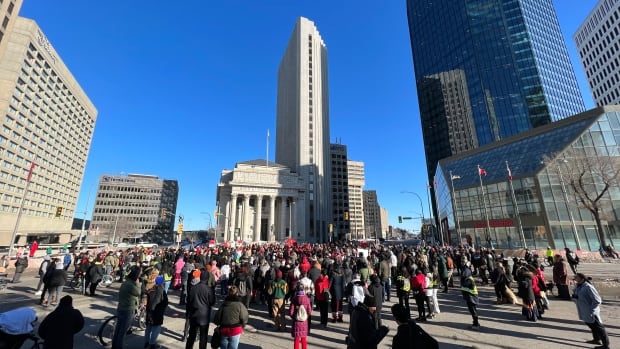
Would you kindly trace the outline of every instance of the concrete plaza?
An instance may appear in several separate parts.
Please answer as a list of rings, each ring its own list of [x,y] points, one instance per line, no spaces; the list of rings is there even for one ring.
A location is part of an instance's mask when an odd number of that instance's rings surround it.
[[[591,338],[588,328],[578,319],[574,302],[551,299],[551,309],[544,314],[544,318],[536,323],[525,321],[518,306],[494,304],[495,297],[492,287],[479,287],[481,298],[480,310],[482,327],[480,331],[470,331],[471,318],[458,289],[451,289],[448,294],[439,293],[441,314],[434,319],[420,325],[440,342],[440,348],[541,348],[591,348],[595,346],[584,342]],[[75,336],[75,348],[102,348],[96,337],[97,330],[104,320],[115,312],[119,283],[110,287],[97,289],[100,296],[92,298],[83,296],[67,287],[64,292],[73,296],[75,307],[81,310],[86,320],[85,328]],[[290,332],[273,332],[269,327],[272,321],[268,318],[266,306],[252,305],[250,311],[250,324],[241,338],[240,349],[267,348],[291,348],[293,344]],[[31,306],[37,311],[40,321],[53,309],[38,306],[33,291],[38,281],[32,273],[26,273],[19,284],[10,284],[7,290],[0,294],[0,312],[24,306]],[[170,290],[170,304],[159,341],[163,348],[184,348],[185,343],[180,341],[184,320],[184,309],[178,305],[179,301],[178,291]],[[343,323],[330,323],[326,329],[318,328],[318,311],[313,311],[313,326],[308,341],[310,348],[345,348],[344,339],[348,330],[348,315]],[[609,333],[612,348],[620,348],[620,299],[605,299],[602,309],[602,316]],[[396,332],[396,324],[389,313],[391,302],[383,307],[382,316],[384,323],[391,329],[387,337],[380,343],[379,348],[390,348],[393,336]],[[584,264],[582,270],[594,276],[599,269],[601,274],[612,276],[618,265]],[[143,349],[143,331],[127,336],[125,348]],[[413,317],[417,316],[415,302],[411,300]],[[217,307],[222,302],[218,297]],[[392,295],[392,302],[398,299]]]

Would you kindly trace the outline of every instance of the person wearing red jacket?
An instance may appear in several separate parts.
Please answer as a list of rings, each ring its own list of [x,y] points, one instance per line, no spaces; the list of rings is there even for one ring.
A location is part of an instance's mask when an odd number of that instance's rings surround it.
[[[426,316],[425,311],[424,304],[426,297],[426,291],[425,293],[426,285],[426,277],[421,269],[417,269],[415,277],[412,278],[411,283],[411,288],[415,298],[419,316],[415,321],[426,321]]]
[[[328,317],[328,308],[330,293],[329,294],[330,284],[329,279],[327,275],[327,270],[321,270],[321,274],[318,278],[315,283],[315,296],[316,302],[319,308],[320,314],[320,322],[323,327],[327,327]]]

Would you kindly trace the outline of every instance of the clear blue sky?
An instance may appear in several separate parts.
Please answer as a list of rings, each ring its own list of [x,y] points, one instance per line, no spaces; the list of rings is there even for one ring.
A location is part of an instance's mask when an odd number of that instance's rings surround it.
[[[275,117],[277,69],[297,17],[304,16],[315,22],[328,48],[331,131],[331,141],[338,139],[348,146],[349,159],[365,162],[366,189],[377,191],[380,205],[388,209],[390,224],[402,228],[419,230],[419,220],[398,224],[397,215],[420,216],[420,202],[414,195],[400,194],[403,190],[416,192],[422,197],[425,217],[429,216],[426,190],[425,165],[406,14],[405,0],[324,0],[306,1],[274,0],[187,0],[178,4],[167,1],[119,0],[105,1],[62,0],[25,0],[20,15],[36,21],[99,111],[93,140],[76,211],[88,210],[90,220],[98,178],[103,174],[138,173],[179,180],[180,189],[177,213],[185,215],[185,229],[206,229],[210,218],[201,212],[213,213],[216,207],[216,188],[222,169],[232,169],[236,162],[266,157],[266,130],[271,129],[270,160],[275,160]],[[597,2],[593,0],[555,0],[559,18],[587,108],[594,106],[571,36]],[[87,206],[90,188],[93,193]]]

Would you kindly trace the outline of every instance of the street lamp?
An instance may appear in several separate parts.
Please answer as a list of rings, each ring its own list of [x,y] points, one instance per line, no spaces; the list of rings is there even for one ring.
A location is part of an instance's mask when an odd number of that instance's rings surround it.
[[[556,165],[559,176],[563,194],[564,196],[566,206],[569,216],[576,244],[578,250],[581,250],[580,240],[579,239],[575,221],[572,211],[570,207],[570,203],[565,184],[561,168],[560,163],[568,163],[567,159],[556,159]],[[566,241],[562,232],[562,236],[565,247],[566,247]]]
[[[460,245],[462,243],[462,239],[460,227],[460,222],[458,216],[457,199],[456,201],[454,186],[454,180],[457,179],[461,179],[461,175],[453,175],[452,171],[450,171],[451,186],[453,202],[453,207],[454,215],[456,223],[457,234],[459,243]]]
[[[422,226],[424,223],[424,212],[423,203],[421,198],[417,193],[410,191],[401,191],[401,193],[405,193],[414,195],[419,199],[420,203],[421,210],[422,214]]]

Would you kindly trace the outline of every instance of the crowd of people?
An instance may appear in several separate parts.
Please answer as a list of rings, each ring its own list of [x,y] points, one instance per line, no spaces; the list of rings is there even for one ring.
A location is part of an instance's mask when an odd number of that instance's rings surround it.
[[[424,246],[413,247],[344,242],[324,244],[258,244],[239,247],[198,247],[188,250],[169,248],[154,250],[142,248],[81,254],[69,257],[75,268],[85,276],[86,295],[96,297],[97,286],[105,275],[115,275],[121,284],[118,294],[117,323],[111,348],[121,348],[135,312],[140,307],[145,307],[147,317],[143,348],[158,348],[157,340],[164,322],[171,288],[179,295],[179,306],[185,307],[186,322],[182,339],[188,349],[198,342],[200,349],[207,348],[211,320],[218,328],[211,336],[211,340],[219,341],[221,348],[236,349],[249,319],[248,310],[252,307],[267,309],[272,322],[272,331],[290,331],[295,348],[307,348],[309,336],[313,327],[328,328],[330,323],[349,322],[349,329],[345,341],[348,348],[376,348],[389,331],[382,321],[383,310],[394,295],[398,299],[388,308],[399,326],[392,342],[392,348],[412,348],[411,343],[425,342],[424,348],[437,347],[437,342],[417,324],[433,319],[441,313],[438,293],[453,292],[456,278],[462,298],[472,317],[471,330],[480,330],[478,285],[492,285],[499,304],[520,304],[525,321],[538,321],[550,308],[549,294],[557,287],[559,298],[574,298],[578,305],[579,316],[593,332],[593,342],[607,349],[610,343],[600,317],[600,297],[585,275],[577,273],[578,260],[568,248],[565,255],[537,256],[526,250],[525,258],[506,258],[490,249],[481,248]],[[67,259],[45,257],[39,272],[42,281],[36,291],[43,306],[66,305],[58,280],[67,278]],[[553,281],[546,282],[544,271],[544,260],[553,267]],[[568,294],[569,266],[577,286],[572,296]],[[417,317],[412,316],[410,298],[415,302]],[[311,314],[318,310],[318,322],[313,322]],[[216,312],[214,307],[219,296],[222,301]]]

